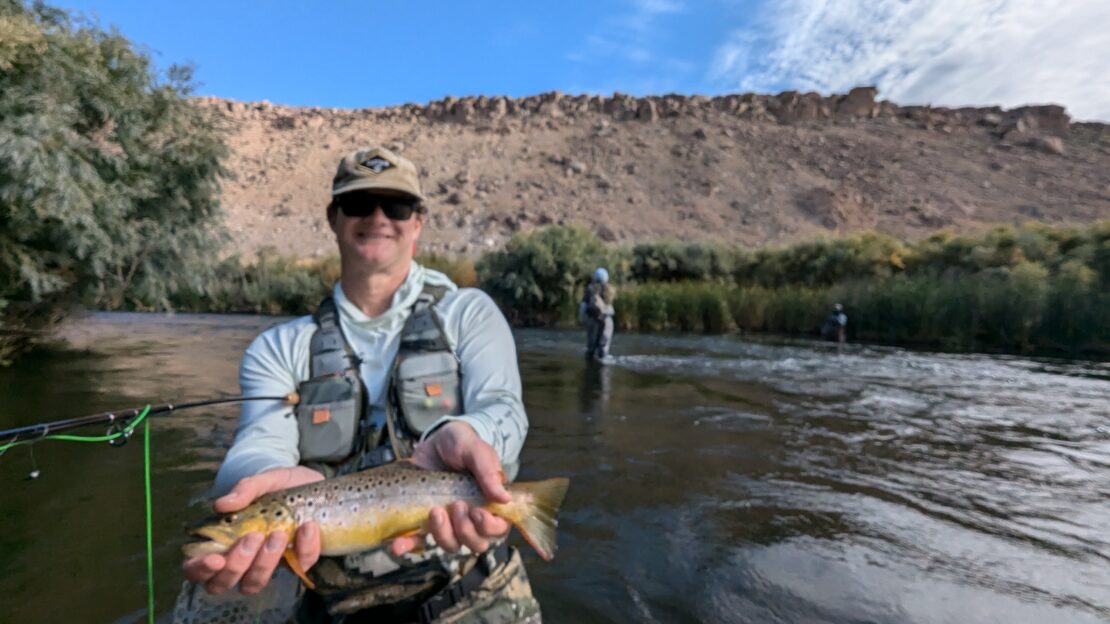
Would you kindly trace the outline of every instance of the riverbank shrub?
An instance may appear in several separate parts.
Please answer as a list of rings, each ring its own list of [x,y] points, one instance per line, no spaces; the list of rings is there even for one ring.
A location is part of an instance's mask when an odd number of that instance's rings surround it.
[[[504,251],[487,254],[476,266],[468,260],[429,255],[416,258],[423,265],[445,272],[462,287],[480,280],[516,324],[575,326],[578,297],[596,265],[608,266],[619,281],[615,323],[622,331],[714,333],[764,333],[817,336],[834,303],[843,303],[849,316],[850,339],[891,344],[907,344],[956,350],[995,349],[1018,352],[1110,353],[1110,291],[1104,287],[1099,260],[1110,256],[1110,229],[1101,223],[1084,232],[1038,227],[995,230],[978,239],[939,234],[918,244],[894,248],[881,238],[856,237],[869,252],[847,253],[856,242],[812,247],[771,263],[747,281],[728,281],[717,268],[697,275],[714,275],[714,279],[635,282],[637,257],[687,257],[669,252],[670,242],[651,251],[607,248],[587,231],[559,227],[516,238]],[[265,250],[250,264],[233,257],[218,264],[199,288],[180,291],[170,301],[177,310],[299,315],[311,312],[339,277],[339,257],[296,261]],[[837,267],[831,274],[851,276],[825,284],[829,277],[815,278],[808,285],[785,277],[803,267]],[[820,263],[814,249],[826,249],[836,260]],[[901,271],[889,257],[894,252],[905,266]]]
[[[1067,275],[1052,282],[1048,270],[1036,263],[1026,262],[1011,270],[982,272],[974,275],[902,275],[874,280],[856,280],[826,287],[786,286],[772,289],[760,286],[728,286],[712,282],[656,283],[625,285],[619,292],[615,323],[623,331],[719,333],[732,332],[817,336],[834,303],[842,303],[849,315],[849,336],[854,340],[892,344],[908,344],[956,350],[998,349],[1013,352],[1060,351],[1110,354],[1110,294],[1096,290],[1094,271],[1071,263]]]
[[[723,281],[732,281],[734,268],[745,261],[749,255],[744,250],[716,244],[694,243],[681,243],[674,241],[634,244],[628,252],[628,266],[627,279],[636,282]]]
[[[478,278],[474,261],[467,258],[452,258],[439,254],[433,253],[417,256],[416,261],[427,268],[442,272],[454,283],[461,288],[478,287]]]
[[[1035,224],[997,227],[976,237],[940,232],[914,244],[872,233],[757,250],[698,243],[661,242],[606,249],[588,231],[553,227],[517,237],[503,252],[493,252],[479,261],[480,280],[515,323],[535,325],[574,325],[577,299],[594,266],[605,263],[619,285],[615,324],[624,331],[728,332],[732,331],[816,335],[835,302],[847,306],[850,338],[895,344],[915,344],[962,350],[991,348],[1020,352],[1040,350],[1110,352],[1110,310],[1107,306],[1110,289],[1110,221],[1079,229]]]
[[[197,287],[181,290],[172,297],[171,304],[174,310],[194,312],[243,313],[274,315],[302,315],[311,313],[332,288],[338,279],[339,269],[338,257],[319,259],[298,259],[280,255],[271,248],[262,250],[252,262],[244,263],[237,255],[220,262]],[[149,304],[135,309],[157,309]]]
[[[174,310],[194,312],[240,313],[275,315],[303,315],[312,313],[323,298],[329,294],[340,277],[340,262],[338,256],[304,259],[281,255],[271,248],[264,248],[251,262],[245,262],[237,256],[222,260],[197,287],[182,290],[172,295],[170,303]],[[456,259],[431,254],[418,256],[415,261],[428,268],[443,272],[460,287],[474,287],[476,280],[473,262],[466,259]],[[129,309],[159,309],[149,301]]]
[[[592,232],[584,228],[560,226],[552,226],[513,236],[503,249],[486,253],[478,262],[476,268],[480,286],[500,303],[510,322],[531,325],[550,325],[566,322],[575,316],[582,290],[597,266],[607,266],[613,281],[620,280],[624,272],[622,263],[613,263],[618,256]]]
[[[178,289],[197,286],[221,237],[217,225],[219,184],[226,148],[212,115],[187,101],[191,76],[187,68],[173,67],[163,79],[154,75],[149,59],[125,38],[40,3],[0,0],[0,302],[0,335],[36,330],[68,305],[81,304],[115,309],[137,300],[166,303]]]

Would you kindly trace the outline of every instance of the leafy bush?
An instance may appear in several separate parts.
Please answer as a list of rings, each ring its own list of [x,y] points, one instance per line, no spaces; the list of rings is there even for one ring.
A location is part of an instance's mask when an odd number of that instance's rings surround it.
[[[623,269],[610,262],[616,257],[590,230],[575,227],[555,226],[513,236],[503,250],[490,252],[480,259],[476,268],[480,286],[500,304],[511,322],[544,325],[568,322],[575,318],[582,290],[597,266],[609,266],[612,279],[618,279]]]
[[[171,302],[174,308],[182,311],[297,315],[310,314],[331,290],[338,278],[338,257],[321,260],[301,260],[280,256],[275,250],[268,248],[261,251],[257,259],[249,264],[243,264],[239,257],[231,257],[218,264],[199,288],[182,290],[174,295]]]
[[[771,248],[763,249],[750,256],[747,262],[738,263],[733,274],[735,283],[759,285],[771,287],[788,285],[823,286],[854,278],[872,278],[887,277],[900,273],[904,268],[903,258],[907,252],[904,244],[890,237],[874,233],[864,233],[840,239],[824,239],[777,249]]]
[[[912,245],[872,233],[752,252],[739,248],[669,242],[636,245],[626,250],[604,250],[589,232],[564,228],[538,231],[514,240],[504,252],[494,252],[478,263],[484,282],[515,322],[543,324],[570,321],[580,288],[594,265],[608,261],[618,277],[628,280],[618,292],[616,324],[622,330],[704,332],[749,331],[815,335],[836,301],[845,304],[850,316],[849,335],[862,340],[930,345],[954,349],[998,348],[1013,351],[1056,349],[1110,351],[1110,290],[1106,286],[1110,272],[1110,221],[1079,230],[1031,224],[1020,228],[998,227],[976,238],[942,232]]]
[[[416,261],[425,267],[439,271],[446,275],[457,285],[461,288],[476,287],[478,283],[477,273],[473,262],[468,259],[454,259],[434,253],[432,254],[417,256]]]
[[[685,281],[704,281],[731,280],[734,267],[738,259],[746,255],[742,250],[723,246],[697,243],[685,244],[674,242],[661,242],[659,243],[642,243],[633,246],[630,251],[630,265],[628,277],[633,281],[641,282],[656,281],[666,282]]]

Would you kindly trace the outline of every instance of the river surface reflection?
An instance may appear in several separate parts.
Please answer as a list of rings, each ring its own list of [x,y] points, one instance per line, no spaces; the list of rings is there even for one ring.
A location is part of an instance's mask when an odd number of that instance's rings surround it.
[[[521,479],[568,475],[572,485],[560,520],[558,557],[548,564],[528,555],[529,572],[549,622],[1105,622],[1110,615],[1110,364],[927,353],[850,345],[840,353],[822,344],[713,337],[617,336],[613,366],[587,366],[578,332],[522,331],[517,334],[531,429]],[[0,460],[0,622],[133,622],[145,616],[145,577],[141,444],[121,448],[46,442],[29,451],[14,448]],[[39,352],[0,374],[0,428],[144,403],[235,393],[238,356],[257,331],[283,319],[244,316],[92,314],[66,327],[64,346]],[[235,409],[226,407],[158,419],[153,427],[156,583],[159,614],[169,611],[176,593],[183,524],[206,513],[205,492],[234,429]],[[43,471],[39,480],[24,480],[34,466]]]

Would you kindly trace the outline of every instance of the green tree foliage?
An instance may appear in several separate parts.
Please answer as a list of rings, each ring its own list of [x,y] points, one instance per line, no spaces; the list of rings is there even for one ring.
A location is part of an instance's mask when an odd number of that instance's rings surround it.
[[[824,286],[854,278],[881,278],[901,273],[904,268],[904,257],[907,251],[904,243],[885,235],[869,232],[838,239],[825,239],[803,243],[780,249],[763,249],[754,254],[749,262],[738,265],[734,276],[737,283],[754,284],[771,287],[789,285]]]
[[[1020,228],[998,227],[977,237],[941,233],[913,244],[871,233],[758,250],[672,242],[637,244],[630,248],[605,250],[588,231],[565,228],[542,230],[516,238],[504,252],[494,252],[478,263],[483,284],[515,321],[534,324],[573,323],[578,292],[595,264],[607,263],[616,280],[623,281],[616,305],[616,324],[625,330],[721,333],[733,330],[815,335],[836,301],[844,304],[850,314],[849,333],[854,339],[959,349],[995,348],[1010,351],[1059,350],[1107,353],[1110,346],[1110,221],[1079,229],[1030,224]]]
[[[718,245],[697,243],[687,244],[675,242],[660,242],[658,243],[642,243],[633,246],[629,254],[629,279],[639,282],[658,281],[664,282],[687,281],[731,281],[734,269],[738,265],[743,265],[749,255],[744,250]]]
[[[190,71],[174,67],[164,81],[154,77],[148,58],[123,37],[38,3],[29,6],[18,0],[0,0],[0,303],[6,325],[19,314],[26,321],[70,302],[117,308],[129,300],[165,305],[171,293],[187,286],[198,287],[217,243],[218,185],[226,148],[211,116],[187,101]]]
[[[607,266],[613,279],[618,279],[624,268],[612,263],[616,256],[591,232],[582,228],[555,226],[513,236],[503,250],[490,252],[481,258],[476,267],[479,283],[493,298],[501,303],[510,321],[528,324],[552,324],[574,317],[582,290],[597,266]]]

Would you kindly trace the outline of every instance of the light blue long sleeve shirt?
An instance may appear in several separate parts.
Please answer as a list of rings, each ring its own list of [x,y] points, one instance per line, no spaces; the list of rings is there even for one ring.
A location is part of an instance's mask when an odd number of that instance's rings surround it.
[[[528,421],[521,398],[521,386],[514,340],[504,317],[489,296],[477,289],[458,289],[446,276],[413,262],[408,277],[394,296],[389,310],[371,319],[347,299],[338,283],[333,290],[343,332],[362,362],[360,370],[371,408],[371,419],[383,424],[390,369],[399,348],[401,329],[425,283],[450,289],[436,306],[442,319],[447,339],[460,362],[464,415],[442,417],[429,431],[446,421],[465,420],[499,455],[507,474],[515,474],[521,449],[528,431]],[[235,439],[218,472],[214,488],[217,494],[225,493],[241,479],[271,468],[296,466],[299,462],[298,429],[292,406],[265,401],[243,403]],[[240,384],[244,396],[280,396],[296,391],[299,384],[309,378],[311,337],[317,327],[310,315],[265,330],[250,344],[241,361]]]

